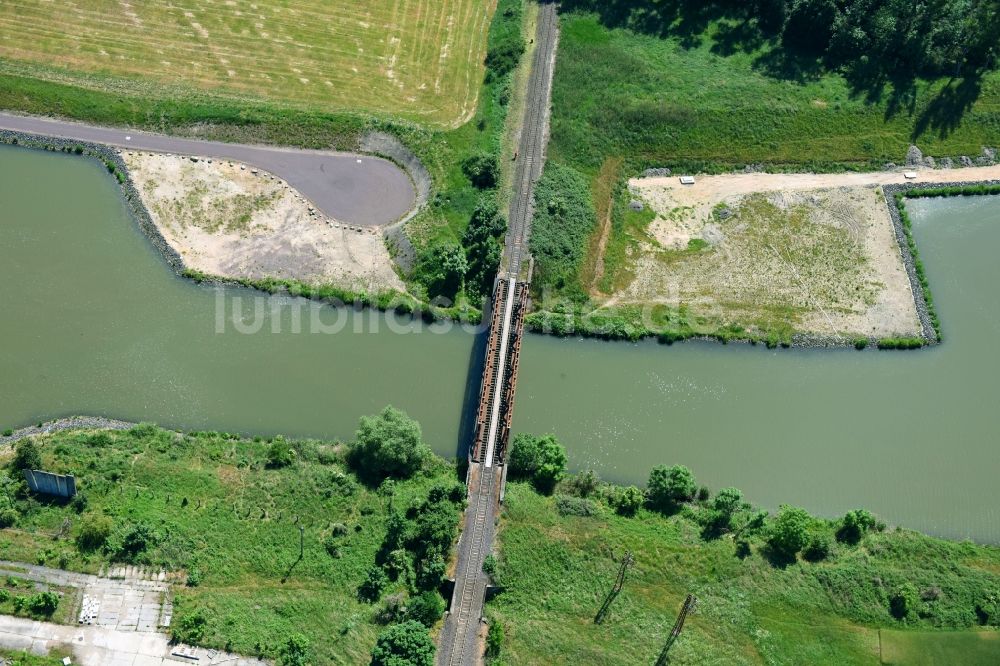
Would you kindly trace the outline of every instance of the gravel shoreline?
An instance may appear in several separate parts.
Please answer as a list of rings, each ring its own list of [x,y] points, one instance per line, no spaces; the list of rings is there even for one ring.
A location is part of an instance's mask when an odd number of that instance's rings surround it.
[[[31,436],[42,435],[65,430],[80,429],[127,430],[135,426],[135,423],[102,417],[86,416],[75,416],[53,420],[37,425],[17,429],[9,436],[0,436],[0,446],[8,445]]]

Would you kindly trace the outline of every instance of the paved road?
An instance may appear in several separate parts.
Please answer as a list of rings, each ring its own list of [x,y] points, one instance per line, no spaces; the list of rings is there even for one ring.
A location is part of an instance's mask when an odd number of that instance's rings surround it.
[[[416,193],[407,174],[389,160],[362,155],[236,144],[188,139],[124,129],[91,126],[70,122],[0,113],[0,128],[143,150],[235,160],[255,166],[279,176],[300,192],[328,216],[353,225],[375,226],[393,222],[408,212],[415,203]]]
[[[0,647],[15,650],[25,650],[38,654],[45,654],[55,648],[69,648],[73,653],[72,662],[81,666],[178,666],[181,662],[201,666],[268,666],[263,660],[207,649],[172,645],[167,635],[154,632],[127,632],[95,626],[67,626],[15,617],[0,616]],[[184,649],[189,658],[179,658],[173,654]]]

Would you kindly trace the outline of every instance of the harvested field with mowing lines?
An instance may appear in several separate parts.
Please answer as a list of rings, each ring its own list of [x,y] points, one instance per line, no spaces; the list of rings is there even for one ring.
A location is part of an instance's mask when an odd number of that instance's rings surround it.
[[[180,96],[188,86],[222,97],[258,100],[303,107],[385,113],[437,125],[456,125],[468,119],[475,110],[482,75],[488,28],[496,0],[378,0],[331,3],[320,0],[231,0],[209,3],[194,2],[81,0],[75,3],[53,3],[42,0],[14,0],[0,4],[0,71],[107,91],[142,92],[153,82]]]

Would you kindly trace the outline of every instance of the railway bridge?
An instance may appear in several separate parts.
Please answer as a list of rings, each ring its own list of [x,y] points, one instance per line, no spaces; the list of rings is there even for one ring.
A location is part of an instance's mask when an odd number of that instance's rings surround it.
[[[535,42],[536,47],[528,82],[527,97],[517,147],[513,189],[505,247],[489,313],[489,329],[473,438],[469,447],[468,504],[459,545],[454,590],[450,607],[439,642],[437,664],[444,666],[463,666],[482,662],[481,623],[488,578],[482,569],[485,558],[491,551],[506,479],[505,461],[513,411],[524,319],[528,307],[531,260],[527,252],[533,208],[533,190],[544,163],[548,129],[551,80],[558,36],[556,6],[549,2],[540,6]]]

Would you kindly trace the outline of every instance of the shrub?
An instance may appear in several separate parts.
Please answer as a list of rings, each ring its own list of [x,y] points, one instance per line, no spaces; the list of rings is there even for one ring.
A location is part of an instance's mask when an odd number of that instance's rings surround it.
[[[275,438],[268,448],[267,455],[267,466],[271,468],[281,468],[289,466],[295,461],[295,452],[290,443],[281,436]]]
[[[73,497],[70,503],[71,508],[78,514],[82,513],[87,509],[89,502],[87,495],[81,492],[77,492]]]
[[[891,615],[896,619],[904,622],[914,620],[921,602],[916,587],[911,583],[907,582],[897,587],[889,597],[889,610]]]
[[[812,562],[817,562],[826,559],[830,554],[832,546],[830,536],[825,532],[815,532],[809,539],[802,552],[803,558]]]
[[[101,514],[91,514],[83,516],[76,539],[77,548],[84,553],[98,550],[104,547],[112,533],[113,525],[111,519]]]
[[[502,625],[497,621],[491,621],[489,627],[486,642],[486,657],[490,659],[495,659],[500,656],[504,640],[504,630]]]
[[[590,517],[595,516],[598,512],[595,503],[588,499],[575,497],[567,495],[560,495],[556,497],[556,508],[558,513],[562,516],[569,516]]]
[[[4,509],[0,510],[0,528],[9,528],[16,524],[19,515],[16,509],[9,507]]]
[[[148,550],[156,546],[159,542],[159,536],[150,525],[144,522],[138,522],[129,525],[112,536],[107,545],[112,560],[135,564],[142,561]]]
[[[408,580],[411,572],[410,555],[405,549],[400,548],[390,552],[387,557],[383,568],[391,581],[401,580]]]
[[[600,480],[597,474],[593,470],[589,470],[571,477],[565,484],[566,489],[570,492],[582,498],[590,497],[594,493],[600,488]]]
[[[2,436],[7,437],[9,437],[13,435],[14,430],[9,428],[4,430],[3,431]]]
[[[208,619],[204,611],[199,608],[182,616],[179,621],[172,625],[171,634],[172,638],[175,642],[186,643],[198,643],[202,641],[205,635],[208,623]]]
[[[858,350],[863,350],[868,347],[869,342],[868,338],[863,337],[859,337],[854,340],[854,347]]]
[[[58,606],[59,602],[59,596],[54,592],[47,591],[34,594],[28,598],[27,604],[27,608],[30,613],[37,616],[49,617],[54,613]]]
[[[495,556],[492,553],[487,555],[484,559],[482,566],[483,572],[491,576],[496,573],[497,564]]]
[[[435,591],[424,591],[411,600],[407,613],[407,617],[417,621],[429,628],[433,626],[441,617],[445,609],[445,603],[443,598]]]
[[[296,632],[289,636],[282,645],[279,651],[279,659],[278,664],[281,666],[306,666],[310,663],[309,656],[310,643],[306,637],[300,633]]]
[[[387,596],[383,602],[381,607],[375,614],[373,618],[376,623],[384,625],[400,621],[406,616],[407,609],[403,593],[395,593]]]
[[[11,462],[11,469],[21,471],[27,469],[40,469],[42,465],[41,455],[37,444],[30,438],[19,441],[15,446],[15,454]]]
[[[191,568],[189,571],[185,580],[185,585],[188,587],[197,587],[201,584],[202,576],[200,570],[197,568]]]
[[[383,477],[387,476],[408,477],[420,469],[430,452],[428,447],[422,442],[420,425],[401,411],[389,406],[378,415],[362,417],[356,436],[356,442],[351,451],[352,463],[370,477]]]
[[[808,537],[808,529],[813,519],[804,509],[787,505],[782,505],[777,516],[768,527],[765,538],[767,543],[773,554],[783,559],[794,560],[796,554],[806,545]]]
[[[858,509],[846,513],[842,521],[836,532],[836,536],[837,540],[845,543],[854,544],[858,543],[865,534],[876,526],[876,519],[871,513],[863,509]]]
[[[610,501],[612,506],[619,515],[630,517],[634,516],[642,506],[645,498],[641,490],[635,486],[628,486],[617,491],[613,494]]]
[[[703,528],[703,537],[712,538],[732,529],[733,517],[739,512],[749,509],[749,505],[742,500],[742,493],[737,488],[722,488],[709,505],[698,513],[698,520]]]
[[[357,593],[359,600],[370,603],[378,601],[389,581],[385,573],[381,567],[377,565],[373,565],[369,570],[365,581],[360,585]]]
[[[647,485],[647,495],[651,505],[658,510],[671,512],[676,511],[680,504],[691,500],[695,495],[697,486],[693,475],[687,467],[680,465],[676,465],[671,467],[661,466],[654,467],[651,471]]]
[[[427,288],[429,297],[443,297],[447,299],[454,299],[463,285],[464,278],[469,269],[469,264],[465,249],[456,243],[444,243],[433,246],[421,253],[417,259],[416,274]]]
[[[426,627],[421,623],[414,620],[408,620],[402,623],[391,626],[381,633],[373,650],[370,666],[433,666],[435,651],[435,647]]]

